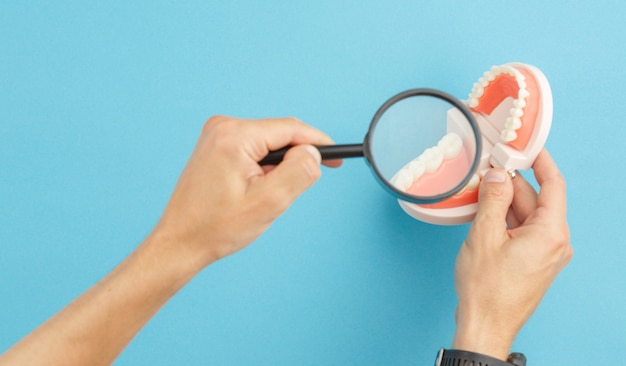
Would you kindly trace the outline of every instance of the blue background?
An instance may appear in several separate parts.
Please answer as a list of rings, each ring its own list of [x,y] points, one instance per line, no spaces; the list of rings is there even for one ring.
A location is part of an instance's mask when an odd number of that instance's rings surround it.
[[[433,87],[466,99],[473,84],[491,65],[514,61],[534,64],[546,73],[554,93],[554,121],[547,145],[568,181],[569,220],[575,254],[517,340],[514,348],[526,352],[532,365],[587,364],[614,361],[626,344],[626,248],[623,237],[625,131],[624,114],[626,75],[626,1],[520,1],[235,1],[211,1],[4,2],[0,3],[0,348],[4,350],[96,282],[133,250],[155,224],[191,151],[204,121],[214,113],[244,117],[295,116],[329,133],[337,142],[360,142],[375,111],[391,95],[412,87]],[[351,160],[338,170],[325,169],[321,180],[289,209],[262,238],[245,250],[206,269],[156,316],[121,355],[118,365],[431,365],[438,347],[450,345],[454,327],[455,294],[452,274],[456,253],[469,227],[438,227],[413,220],[380,188],[363,161]]]

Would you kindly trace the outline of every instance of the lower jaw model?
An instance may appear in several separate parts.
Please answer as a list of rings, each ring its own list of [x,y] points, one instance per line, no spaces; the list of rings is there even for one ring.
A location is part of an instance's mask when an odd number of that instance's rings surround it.
[[[477,210],[478,190],[481,179],[490,167],[502,168],[508,170],[525,170],[530,168],[547,140],[552,120],[552,97],[549,84],[543,73],[534,66],[520,63],[509,63],[490,68],[475,84],[466,103],[478,123],[482,136],[482,148],[478,169],[466,186],[454,196],[438,203],[425,205],[415,204],[399,200],[400,205],[406,213],[419,220],[433,224],[452,225],[467,223],[473,219]],[[459,166],[468,162],[467,153],[463,147],[461,132],[449,130],[436,146],[426,150],[423,154],[407,164],[393,177],[392,182],[397,188],[408,193],[417,192],[427,194],[428,185],[436,185],[440,190],[442,185],[453,183],[448,189],[454,188],[454,183],[464,179],[454,175],[467,171],[469,167]]]

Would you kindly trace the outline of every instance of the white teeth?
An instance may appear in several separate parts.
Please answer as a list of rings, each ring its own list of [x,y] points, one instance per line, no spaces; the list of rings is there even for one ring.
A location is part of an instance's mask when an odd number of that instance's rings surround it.
[[[471,179],[467,186],[466,185],[466,190],[471,190],[475,189],[479,186],[480,182],[480,178],[478,174],[474,174]]]
[[[514,131],[520,128],[522,124],[520,119],[519,118],[509,117],[506,122],[505,124],[505,128],[508,130],[512,130]]]
[[[526,102],[527,101],[518,99],[513,102],[515,108],[519,108],[522,109],[526,107]]]
[[[482,97],[483,96],[485,87],[488,83],[483,86],[480,82],[479,82],[474,83],[474,84],[472,93],[468,103],[471,108],[475,108],[478,104],[478,98]]]
[[[457,195],[459,195],[465,192],[466,191],[470,191],[475,189],[479,187],[480,182],[480,178],[478,174],[474,174],[468,183]]]
[[[459,196],[463,194],[463,193],[467,191],[471,191],[477,189],[479,185],[481,180],[479,175],[475,173],[476,174],[473,174],[470,180],[466,185],[466,186],[462,188],[459,192],[455,194],[455,196]]]
[[[411,174],[412,178],[412,181],[414,181],[421,177],[425,171],[426,166],[423,160],[421,159],[411,161],[408,165],[407,168]]]
[[[513,117],[518,118],[522,117],[524,113],[522,109],[518,108],[512,108],[510,111],[510,115]]]
[[[425,172],[430,173],[434,173],[440,166],[444,159],[443,153],[439,147],[435,146],[427,149],[422,155],[424,156],[425,160]]]
[[[392,180],[392,184],[398,188],[400,190],[405,191],[410,187],[413,182],[412,174],[410,173],[408,169],[401,169],[394,177]]]
[[[453,158],[457,156],[461,150],[463,145],[463,142],[460,136],[455,133],[449,133],[440,140],[437,146],[441,149],[444,159],[449,159]]]
[[[520,99],[524,99],[528,97],[531,94],[525,89],[521,89],[519,92],[519,97]]]
[[[400,190],[405,191],[411,186],[413,182],[420,178],[425,173],[435,173],[439,168],[444,160],[452,159],[458,156],[463,146],[463,142],[460,136],[455,133],[448,133],[438,142],[437,146],[426,149],[421,155],[414,159],[406,165],[391,179],[391,183]]]
[[[521,118],[524,114],[524,109],[527,105],[526,100],[530,94],[527,89],[527,84],[524,75],[512,66],[505,65],[493,66],[489,71],[485,72],[481,78],[475,83],[468,99],[468,104],[470,108],[476,108],[479,104],[479,99],[483,96],[488,85],[501,74],[507,74],[515,77],[519,89],[518,93],[518,97],[513,103],[513,107],[510,112],[510,117],[506,122],[505,129],[501,132],[501,136],[504,141],[509,142],[514,140],[518,137],[516,132],[521,126]]]
[[[501,136],[504,141],[509,142],[513,141],[517,138],[517,134],[515,131],[507,129],[506,129],[502,131]]]

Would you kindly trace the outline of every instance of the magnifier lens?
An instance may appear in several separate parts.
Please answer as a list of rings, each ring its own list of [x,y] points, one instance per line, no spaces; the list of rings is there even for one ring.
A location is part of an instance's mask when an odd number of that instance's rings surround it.
[[[478,156],[480,152],[480,134],[471,114],[461,103],[447,94],[442,97],[443,93],[415,92],[393,98],[380,109],[370,127],[366,143],[366,153],[373,169],[383,185],[402,200],[415,203],[432,203],[441,201],[462,193],[464,189],[471,181],[478,164]]]

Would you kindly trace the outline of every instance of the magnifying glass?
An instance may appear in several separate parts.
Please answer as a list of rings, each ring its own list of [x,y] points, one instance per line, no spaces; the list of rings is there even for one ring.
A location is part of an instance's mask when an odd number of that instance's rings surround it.
[[[358,157],[364,157],[382,187],[401,201],[426,205],[440,202],[461,194],[472,181],[480,162],[481,148],[481,133],[473,115],[464,103],[442,91],[424,88],[407,90],[392,97],[381,106],[373,117],[363,143],[342,145],[317,146],[323,160],[331,160]],[[289,147],[269,153],[259,164],[264,165],[279,164]]]

